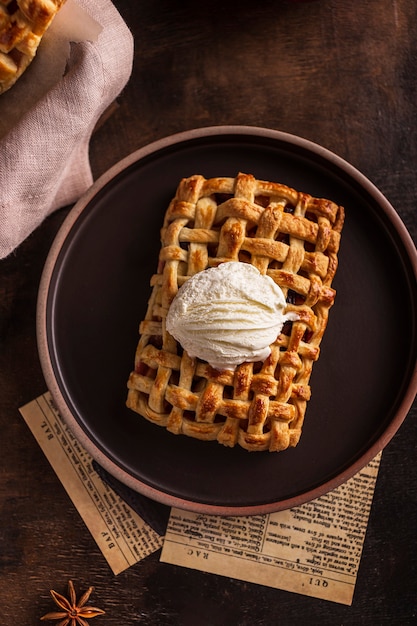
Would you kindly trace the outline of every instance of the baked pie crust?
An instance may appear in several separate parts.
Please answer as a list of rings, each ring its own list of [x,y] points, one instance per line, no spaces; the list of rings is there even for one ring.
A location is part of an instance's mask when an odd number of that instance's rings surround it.
[[[0,0],[0,94],[8,90],[14,84],[27,68],[35,56],[42,37],[58,11],[66,0]]]
[[[281,451],[298,444],[310,391],[309,381],[313,364],[319,357],[321,340],[327,325],[329,309],[334,303],[335,291],[331,286],[337,267],[340,238],[344,220],[344,208],[329,200],[316,198],[278,183],[257,180],[253,176],[241,173],[235,178],[206,179],[198,174],[181,181],[166,213],[161,233],[162,242],[157,273],[151,279],[152,290],[145,318],[140,324],[134,371],[129,376],[127,406],[152,422],[165,427],[171,432],[205,440],[215,440],[226,446],[239,445],[250,451]],[[242,363],[233,371],[214,369],[204,361],[190,357],[166,330],[165,321],[168,309],[180,286],[195,273],[228,261],[251,263],[263,274],[268,274],[283,290],[287,303],[286,312],[298,313],[298,320],[286,323],[271,348],[271,354],[264,362]]]

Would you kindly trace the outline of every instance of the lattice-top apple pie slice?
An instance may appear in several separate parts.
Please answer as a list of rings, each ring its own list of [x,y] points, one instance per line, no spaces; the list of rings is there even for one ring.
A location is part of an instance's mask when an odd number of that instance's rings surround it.
[[[27,68],[35,56],[42,37],[58,11],[66,0],[0,0],[0,94],[6,91],[14,84]]]
[[[142,416],[174,433],[205,440],[215,440],[227,446],[239,445],[250,451],[281,451],[298,443],[310,394],[309,381],[313,364],[319,356],[321,342],[336,293],[331,286],[337,267],[337,258],[345,210],[333,202],[296,191],[282,184],[258,180],[251,175],[240,174],[235,178],[205,178],[198,174],[182,180],[167,210],[161,232],[161,247],[157,272],[151,279],[152,290],[145,319],[141,323],[134,370],[129,377],[127,405]]]

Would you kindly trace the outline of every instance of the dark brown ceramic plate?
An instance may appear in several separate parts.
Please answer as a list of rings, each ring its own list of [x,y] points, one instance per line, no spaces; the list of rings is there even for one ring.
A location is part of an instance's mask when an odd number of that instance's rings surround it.
[[[104,468],[131,488],[165,504],[213,514],[246,514],[265,513],[295,506],[317,497],[345,481],[370,461],[391,439],[408,413],[416,392],[417,319],[416,248],[396,212],[378,190],[354,168],[322,147],[285,133],[252,127],[218,127],[195,130],[164,139],[134,153],[101,177],[71,211],[55,241],[46,264],[39,295],[38,316],[39,350],[46,382],[62,414],[83,445]],[[199,172],[207,177],[236,175],[240,171],[287,184],[312,195],[326,197],[345,206],[347,218],[343,232],[338,273],[334,285],[338,293],[311,380],[312,393],[299,446],[281,453],[250,453],[171,434],[125,409],[126,383],[136,351],[138,323],[144,315],[150,291],[149,280],[155,270],[159,249],[159,232],[166,207],[181,178]]]

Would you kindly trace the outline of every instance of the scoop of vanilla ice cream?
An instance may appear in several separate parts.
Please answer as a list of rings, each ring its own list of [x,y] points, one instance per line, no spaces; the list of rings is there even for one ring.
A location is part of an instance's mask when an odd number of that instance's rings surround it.
[[[213,368],[233,370],[241,363],[265,360],[271,352],[270,346],[276,339],[285,321],[297,319],[297,315],[293,313],[284,314],[286,303],[282,290],[269,276],[263,275],[252,265],[239,262],[225,262],[214,268],[209,268],[194,275],[181,286],[170,307],[166,319],[166,329],[181,345],[191,357],[197,357],[208,362]]]

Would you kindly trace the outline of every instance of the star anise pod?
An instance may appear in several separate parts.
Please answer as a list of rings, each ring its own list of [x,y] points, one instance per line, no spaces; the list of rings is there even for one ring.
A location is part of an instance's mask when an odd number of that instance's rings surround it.
[[[87,591],[81,596],[77,603],[76,595],[73,583],[70,579],[68,585],[69,599],[58,593],[53,590],[49,592],[57,605],[62,611],[51,612],[41,617],[41,621],[48,620],[62,620],[55,626],[89,626],[86,620],[104,614],[104,610],[91,606],[85,606],[94,588],[90,586]]]

